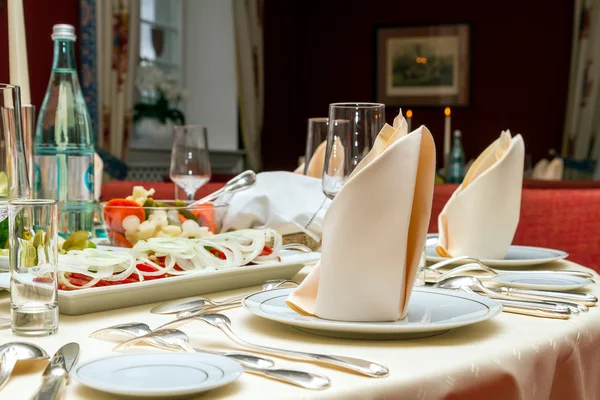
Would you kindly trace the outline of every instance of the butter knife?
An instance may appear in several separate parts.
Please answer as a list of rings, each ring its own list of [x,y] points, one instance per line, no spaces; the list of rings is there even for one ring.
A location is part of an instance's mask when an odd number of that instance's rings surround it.
[[[43,379],[42,384],[35,396],[31,399],[36,400],[56,400],[62,397],[68,379],[69,373],[71,369],[77,360],[79,353],[80,347],[78,343],[71,342],[61,347],[51,359],[43,374]]]

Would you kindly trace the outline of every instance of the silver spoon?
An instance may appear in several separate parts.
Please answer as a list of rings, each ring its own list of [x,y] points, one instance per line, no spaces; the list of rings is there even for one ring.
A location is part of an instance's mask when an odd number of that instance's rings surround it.
[[[470,289],[475,288],[484,293],[488,297],[501,301],[502,305],[504,300],[509,300],[506,295],[501,294],[484,286],[480,280],[474,277],[466,276],[448,278],[434,285],[434,287],[449,288],[463,288],[467,287]],[[518,304],[525,306],[529,304],[535,306],[535,310],[543,309],[551,311],[561,307],[566,307],[570,314],[577,314],[581,311],[588,311],[587,307],[578,304],[555,301],[550,302],[525,300],[519,298]],[[513,299],[512,305],[517,306]]]
[[[49,358],[48,354],[41,348],[33,344],[21,342],[12,342],[0,346],[0,354],[1,352],[0,361],[0,390],[4,387],[8,381],[11,375],[17,361],[24,360],[47,359]]]
[[[560,306],[543,302],[527,301],[520,301],[504,299],[494,299],[503,305],[503,311],[507,312],[546,318],[561,319],[567,319],[570,317],[571,313],[570,309],[565,306]],[[445,289],[460,290],[473,295],[479,295],[468,286],[463,286],[463,284],[455,280],[448,279],[444,281],[436,284],[433,286]]]
[[[152,331],[148,325],[143,323],[131,323],[127,324],[121,324],[98,330],[88,335],[92,338],[101,338],[111,334],[118,333],[129,338],[141,338],[152,333]],[[235,360],[239,362],[243,365],[255,368],[266,368],[271,367],[275,364],[272,359],[255,356],[249,354],[233,352],[223,352],[204,350],[201,351],[213,354],[222,355]],[[182,347],[176,344],[172,344],[175,346]]]
[[[254,171],[248,170],[241,173],[230,180],[220,189],[188,205],[188,207],[192,207],[215,200],[223,194],[228,193],[233,193],[239,191],[244,190],[248,188],[256,183],[256,175]]]
[[[441,261],[428,267],[429,270],[437,270],[460,261],[472,261],[471,263],[458,266],[447,272],[456,271],[455,273],[463,272],[473,270],[481,270],[489,273],[495,275],[502,273],[506,273],[507,271],[496,270],[484,264],[477,258],[466,256],[460,256]],[[594,278],[594,274],[585,271],[569,270],[539,270],[531,271],[511,270],[510,273],[520,273],[549,274],[547,273],[575,276],[586,278]]]
[[[254,344],[246,341],[237,336],[231,329],[231,321],[226,315],[216,314],[206,314],[189,317],[183,322],[195,319],[203,321],[219,329],[227,335],[231,340],[244,347],[249,348],[262,353],[280,356],[286,358],[311,361],[333,365],[357,372],[364,375],[372,377],[386,377],[389,373],[389,369],[384,365],[368,360],[358,358],[343,356],[303,352],[283,349]],[[181,320],[176,320],[163,326],[181,323]]]
[[[214,308],[231,308],[240,305],[242,299],[248,296],[248,294],[234,296],[220,301],[210,299],[205,297],[201,297],[191,300],[183,302],[179,300],[171,301],[159,304],[151,309],[150,312],[154,314],[176,314],[184,311],[200,309],[211,307]],[[296,283],[290,280],[270,280],[263,283],[261,291],[271,290],[289,284],[297,285]]]
[[[330,386],[330,381],[327,377],[302,371],[282,369],[276,369],[268,367],[259,367],[251,363],[247,363],[245,359],[235,358],[244,368],[247,372],[278,380],[308,389],[319,390],[324,389]],[[189,338],[184,332],[174,329],[166,329],[153,331],[143,336],[135,338],[121,344],[114,348],[115,351],[126,348],[140,341],[149,341],[158,347],[171,351],[174,347],[189,352],[194,352],[198,351],[189,345]]]

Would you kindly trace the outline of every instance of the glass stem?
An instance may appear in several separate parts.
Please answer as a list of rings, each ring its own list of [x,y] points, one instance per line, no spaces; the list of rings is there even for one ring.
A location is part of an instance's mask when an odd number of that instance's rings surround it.
[[[195,200],[195,191],[191,192],[193,191],[186,191],[187,197],[188,195],[188,200],[193,201]]]

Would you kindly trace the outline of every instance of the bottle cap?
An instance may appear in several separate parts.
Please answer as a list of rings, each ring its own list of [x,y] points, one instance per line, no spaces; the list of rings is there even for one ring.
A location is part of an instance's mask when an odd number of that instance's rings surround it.
[[[456,137],[461,137],[461,131],[459,130],[455,130],[453,134],[455,138]]]
[[[53,40],[61,39],[66,40],[70,40],[75,41],[76,39],[75,30],[74,26],[67,24],[58,24],[53,26],[53,31],[51,36]]]

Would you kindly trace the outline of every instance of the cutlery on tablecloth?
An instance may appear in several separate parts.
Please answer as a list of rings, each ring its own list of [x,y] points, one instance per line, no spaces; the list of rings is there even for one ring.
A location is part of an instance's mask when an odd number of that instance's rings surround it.
[[[236,356],[232,358],[232,353],[221,353],[221,354],[234,359],[241,364],[246,372],[266,377],[308,389],[317,390],[321,390],[330,386],[330,381],[328,377],[302,371],[271,368],[273,364],[271,360],[253,356],[241,354],[235,354]],[[117,346],[114,350],[122,350],[141,341],[147,342],[157,347],[167,350],[181,350],[192,353],[199,352],[208,352],[201,349],[194,349],[189,343],[189,338],[184,332],[174,329],[166,329],[164,330],[150,331],[145,335],[134,338]],[[271,365],[260,365],[255,359],[269,361]],[[207,353],[219,354],[211,351]]]
[[[235,334],[231,328],[231,321],[226,315],[216,314],[210,314],[196,315],[172,321],[157,328],[157,330],[164,329],[168,327],[178,326],[192,320],[199,320],[219,329],[230,339],[241,346],[252,349],[261,353],[274,355],[292,359],[316,362],[333,365],[371,377],[386,377],[389,373],[389,369],[384,365],[368,360],[353,357],[313,353],[303,352],[277,348],[254,344],[244,340]]]
[[[492,289],[485,286],[478,278],[470,276],[458,276],[449,278],[442,282],[456,282],[453,284],[468,286],[484,293],[490,297],[508,298],[513,297],[520,300],[532,300],[550,302],[568,306],[574,308],[573,312],[584,311],[589,311],[588,305],[592,306],[596,304],[597,300],[596,296],[590,294],[578,293],[559,292],[542,290],[531,290],[502,287],[498,289]]]
[[[551,303],[532,301],[521,301],[502,298],[497,298],[501,296],[495,296],[495,300],[499,302],[503,305],[503,311],[520,314],[539,317],[559,319],[568,319],[572,312],[572,308],[562,305]],[[468,282],[463,281],[451,278],[449,278],[444,281],[434,284],[433,287],[437,287],[445,289],[460,290],[471,294],[478,295],[471,287]]]
[[[11,342],[0,346],[0,390],[5,386],[9,379],[16,363],[21,360],[27,360],[46,359],[49,357],[43,349],[31,343],[19,342]]]
[[[72,342],[61,347],[51,359],[49,364],[43,374],[43,379],[42,384],[38,391],[32,400],[55,400],[59,399],[63,396],[65,387],[68,381],[69,373],[76,362],[79,355],[80,347],[78,343]]]
[[[230,308],[239,306],[242,300],[250,294],[244,294],[235,296],[219,301],[203,297],[193,299],[188,301],[182,302],[178,300],[162,303],[152,308],[149,312],[156,314],[176,314],[188,311],[201,311],[205,309],[213,310]],[[298,284],[290,280],[269,280],[262,284],[261,292],[292,284],[296,285]]]
[[[441,276],[444,275],[449,276],[450,272],[453,275],[468,271],[478,270],[489,273],[493,275],[509,272],[509,271],[496,270],[484,264],[477,258],[466,256],[460,256],[441,261],[428,267],[428,270],[435,274],[437,274],[434,279],[442,280]],[[558,274],[582,277],[583,278],[594,278],[593,274],[585,271],[569,270],[539,270],[529,271],[511,270],[510,273],[511,273]],[[472,261],[470,263],[457,266],[444,273],[437,271],[437,270],[457,262],[458,261]]]
[[[114,333],[119,333],[129,338],[136,338],[145,336],[153,332],[147,324],[141,323],[129,323],[127,324],[121,324],[98,330],[90,334],[90,337],[95,338],[101,338]],[[271,359],[243,353],[231,352],[224,352],[204,350],[199,350],[204,352],[228,357],[252,367],[261,368],[273,367],[274,363]],[[148,339],[147,342],[153,345],[158,344],[154,341]],[[155,346],[161,348],[166,347],[164,346]]]

